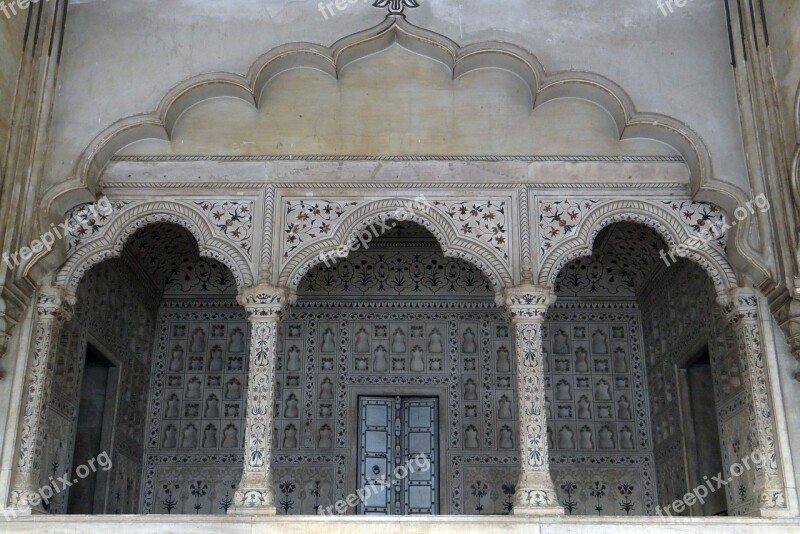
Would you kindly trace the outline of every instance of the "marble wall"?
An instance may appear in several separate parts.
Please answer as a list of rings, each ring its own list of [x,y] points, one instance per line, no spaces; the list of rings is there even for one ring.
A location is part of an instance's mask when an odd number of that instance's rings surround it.
[[[508,514],[518,473],[518,454],[513,345],[503,311],[494,304],[492,288],[480,271],[461,260],[444,258],[435,243],[415,233],[409,243],[376,242],[369,248],[310,271],[299,285],[298,302],[282,322],[277,364],[273,472],[279,514],[312,514],[357,490],[357,400],[359,395],[437,396],[440,406],[440,512],[446,514]],[[656,498],[639,312],[634,302],[624,306],[571,305],[551,310],[547,324],[547,382],[552,442],[551,463],[560,503],[570,515],[639,515],[652,513]],[[235,332],[247,330],[243,314],[230,295],[214,298],[197,294],[190,276],[180,276],[181,288],[169,283],[161,310],[153,368],[141,509],[142,513],[226,514],[241,471],[242,371],[248,364]]]
[[[704,481],[686,479],[686,448],[688,439],[681,415],[681,387],[676,369],[682,369],[703,350],[709,350],[713,381],[704,386],[713,388],[723,468],[727,469],[750,453],[752,437],[747,434],[750,426],[746,404],[747,400],[735,340],[729,329],[722,325],[710,280],[702,269],[686,261],[680,261],[657,277],[642,299],[642,311],[645,318],[645,346],[648,357],[648,364],[653,371],[648,376],[654,431],[660,503],[663,507],[684,496],[688,488],[693,488]],[[728,513],[732,515],[746,515],[754,512],[758,505],[753,483],[754,471],[748,470],[725,487]],[[697,473],[710,478],[718,473]],[[691,515],[688,507],[681,515]]]
[[[54,379],[54,389],[48,412],[48,429],[41,478],[42,485],[48,483],[48,476],[54,478],[73,471],[76,424],[80,402],[81,380],[88,343],[92,345],[116,367],[115,386],[117,403],[113,413],[113,442],[105,444],[113,465],[109,475],[108,490],[103,509],[95,513],[135,513],[138,509],[138,494],[142,469],[141,460],[143,451],[150,361],[157,303],[143,289],[138,278],[123,259],[114,259],[102,263],[91,270],[79,286],[75,315],[63,328],[58,348]],[[67,513],[68,489],[55,494],[48,506],[50,513]]]

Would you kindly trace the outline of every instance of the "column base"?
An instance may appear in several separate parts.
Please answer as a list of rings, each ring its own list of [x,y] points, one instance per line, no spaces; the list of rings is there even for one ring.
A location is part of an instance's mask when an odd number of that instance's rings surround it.
[[[276,515],[275,497],[269,472],[259,472],[244,472],[238,488],[234,495],[233,504],[229,512],[235,514],[260,515]]]
[[[38,492],[29,490],[12,490],[10,498],[11,505],[6,510],[5,514],[17,517],[25,517],[39,515],[49,515],[42,505],[42,499]]]
[[[277,515],[277,511],[275,507],[263,508],[245,508],[234,506],[230,508],[227,514],[230,515],[262,516],[268,517]]]
[[[771,485],[771,489],[761,491],[758,501],[758,505],[754,515],[763,518],[773,518],[792,517],[794,515],[786,504],[786,499],[784,490],[776,485]]]
[[[549,472],[538,472],[536,473],[522,474],[517,483],[512,514],[516,515],[539,516],[559,516],[564,515],[564,509],[559,503]]]
[[[512,511],[512,515],[525,516],[547,516],[551,517],[556,516],[561,516],[565,515],[564,508],[560,506],[538,507],[533,507],[515,506]]]
[[[258,515],[271,516],[277,514],[274,498],[274,494],[271,488],[268,489],[268,483],[264,483],[263,487],[253,487],[245,489],[239,488],[234,495],[233,504],[228,513],[242,515]]]

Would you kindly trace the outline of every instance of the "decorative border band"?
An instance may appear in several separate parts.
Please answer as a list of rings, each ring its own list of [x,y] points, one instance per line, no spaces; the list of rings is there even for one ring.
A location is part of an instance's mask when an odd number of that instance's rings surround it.
[[[679,155],[512,155],[414,155],[402,156],[380,155],[115,155],[110,160],[116,162],[142,162],[153,161],[157,162],[178,161],[214,161],[227,162],[250,161],[260,162],[265,161],[328,161],[332,162],[351,161],[444,161],[489,162],[515,161],[530,162],[648,162],[685,163],[685,159]]]

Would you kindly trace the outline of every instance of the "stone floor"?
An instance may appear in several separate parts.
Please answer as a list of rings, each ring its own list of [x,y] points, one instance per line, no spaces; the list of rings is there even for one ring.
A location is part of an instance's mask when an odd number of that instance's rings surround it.
[[[264,534],[293,532],[298,533],[351,534],[357,533],[406,534],[419,534],[433,532],[437,534],[493,533],[558,534],[609,532],[616,534],[640,534],[644,531],[651,532],[694,533],[702,530],[703,534],[784,533],[800,533],[800,519],[704,518],[662,518],[658,517],[614,518],[571,517],[567,518],[532,518],[501,516],[376,517],[352,517],[280,516],[263,519],[244,516],[183,516],[149,515],[145,516],[47,516],[19,518],[9,522],[0,522],[0,532],[20,534],[45,532],[50,533],[134,534],[173,533],[207,533],[213,530],[214,534],[255,533]]]

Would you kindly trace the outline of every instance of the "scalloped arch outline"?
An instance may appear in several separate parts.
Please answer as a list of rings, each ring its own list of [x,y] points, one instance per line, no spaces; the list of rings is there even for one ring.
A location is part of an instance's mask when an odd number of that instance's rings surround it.
[[[795,201],[796,206],[800,206],[800,83],[796,91],[794,115],[794,124],[796,140],[796,145],[792,163],[790,169],[790,180],[793,186],[792,195]]]
[[[556,278],[565,265],[578,258],[592,255],[594,242],[602,229],[612,224],[620,222],[632,222],[648,226],[664,239],[672,251],[680,244],[684,244],[692,237],[678,219],[668,210],[654,203],[643,201],[618,200],[598,204],[580,224],[577,232],[551,249],[542,261],[538,279],[539,284],[554,287]],[[733,288],[738,287],[736,276],[724,254],[711,245],[703,248],[688,251],[686,257],[696,263],[707,272],[713,283],[718,295],[723,295]]]
[[[211,258],[221,262],[229,268],[239,288],[253,285],[254,277],[248,262],[244,256],[234,245],[214,235],[213,229],[198,210],[187,205],[168,201],[151,201],[134,205],[130,209],[122,211],[109,225],[107,229],[101,236],[86,242],[72,254],[54,276],[54,285],[75,289],[86,272],[92,267],[107,259],[120,256],[126,242],[137,231],[151,224],[162,222],[180,225],[189,231],[194,238],[201,257]]]
[[[405,220],[420,224],[433,234],[440,246],[445,257],[458,258],[469,262],[479,268],[490,281],[496,292],[512,285],[513,279],[509,266],[499,259],[490,248],[478,241],[462,238],[453,222],[440,212],[431,210],[424,214],[407,209],[414,199],[406,198],[393,198],[368,202],[344,216],[331,236],[302,248],[298,253],[282,266],[278,276],[278,285],[287,286],[294,292],[305,274],[313,268],[323,262],[323,255],[334,251],[341,245],[354,249],[360,233],[370,226],[376,223],[384,216],[390,216],[399,209],[405,209],[407,215]]]
[[[534,55],[518,46],[500,42],[479,43],[462,47],[445,36],[414,26],[401,16],[388,16],[384,21],[372,28],[343,38],[329,47],[302,42],[278,46],[259,58],[244,76],[230,73],[212,73],[196,76],[177,85],[167,93],[154,112],[127,117],[111,125],[93,139],[80,156],[73,176],[50,189],[42,201],[47,213],[59,215],[81,203],[91,201],[104,169],[114,154],[130,143],[147,138],[169,140],[180,116],[192,106],[204,100],[221,96],[239,98],[258,108],[261,94],[272,79],[291,69],[311,68],[324,72],[337,79],[344,68],[352,62],[385,49],[395,43],[445,65],[450,71],[454,80],[472,71],[487,68],[500,68],[513,73],[526,83],[531,93],[533,108],[556,98],[579,98],[593,102],[606,110],[615,122],[620,140],[641,137],[661,141],[675,148],[683,157],[690,170],[692,193],[698,200],[711,201],[732,212],[743,192],[719,182],[706,188],[714,175],[708,150],[700,136],[684,123],[662,114],[637,112],[633,102],[623,89],[609,79],[593,73],[572,71],[548,74]]]

